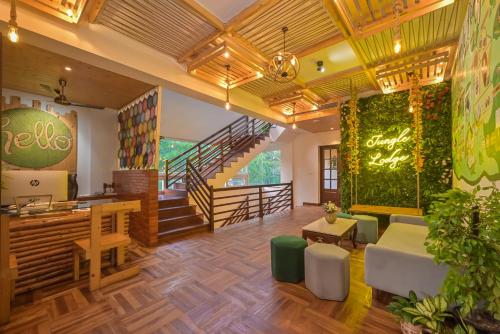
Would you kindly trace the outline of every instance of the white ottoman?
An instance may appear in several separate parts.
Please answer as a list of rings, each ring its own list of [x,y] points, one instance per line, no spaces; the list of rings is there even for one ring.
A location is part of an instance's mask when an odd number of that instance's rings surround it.
[[[305,285],[314,295],[321,299],[343,301],[347,296],[349,292],[350,280],[350,273],[349,252],[333,244],[315,243],[305,249]]]

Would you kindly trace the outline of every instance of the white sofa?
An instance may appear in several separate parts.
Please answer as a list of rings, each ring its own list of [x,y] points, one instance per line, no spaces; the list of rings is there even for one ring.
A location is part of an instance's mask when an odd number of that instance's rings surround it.
[[[447,266],[435,264],[432,256],[426,252],[424,244],[428,231],[428,227],[422,217],[402,215],[390,215],[390,225],[376,244],[368,244],[365,250],[365,280],[366,284],[376,289],[407,297],[410,290],[414,290],[420,298],[429,295],[434,295],[438,293],[447,273]]]

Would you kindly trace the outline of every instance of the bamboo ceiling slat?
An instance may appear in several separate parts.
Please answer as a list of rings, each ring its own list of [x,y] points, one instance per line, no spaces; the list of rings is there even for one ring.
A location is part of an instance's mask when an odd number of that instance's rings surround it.
[[[350,96],[351,92],[351,78],[352,80],[352,85],[360,92],[371,90],[373,90],[373,87],[368,78],[365,72],[360,72],[348,77],[343,77],[339,79],[333,80],[329,82],[326,82],[314,87],[310,87],[311,92],[312,91],[325,100],[328,100],[333,98],[340,97]]]
[[[204,17],[180,0],[159,0],[155,1],[135,0],[108,0],[95,21],[129,37],[165,53],[177,58],[189,50],[201,40],[205,39],[217,31]]]
[[[321,0],[311,0],[307,1],[297,0],[281,0],[264,12],[258,12],[242,27],[240,27],[237,31],[241,36],[263,52],[268,58],[283,49],[283,40],[282,27],[287,26],[289,30],[287,33],[287,50],[294,53],[301,51],[336,36],[340,35],[340,33],[323,6]]]
[[[293,82],[283,83],[279,83],[268,77],[266,76],[260,78],[239,87],[249,92],[262,98],[269,96],[276,95],[281,92],[286,91],[300,90],[302,87],[297,84]]]
[[[463,0],[457,0],[454,4],[439,9],[417,18],[411,21],[403,23],[401,26],[402,48],[401,52],[397,57],[403,57],[426,50],[434,49],[454,41],[458,39],[465,13],[466,8]],[[393,29],[388,29],[360,40],[354,40],[360,51],[360,55],[365,63],[371,67],[393,60],[396,56],[393,49],[394,32]]]

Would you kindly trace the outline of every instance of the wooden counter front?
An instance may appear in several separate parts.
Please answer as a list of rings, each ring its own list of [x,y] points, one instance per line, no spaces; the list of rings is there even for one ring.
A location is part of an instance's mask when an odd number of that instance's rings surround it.
[[[16,293],[23,293],[31,290],[48,286],[52,284],[72,280],[72,253],[73,241],[90,237],[90,209],[83,211],[63,212],[40,216],[26,217],[13,217],[10,221],[10,253],[16,256],[19,274],[16,283]],[[103,234],[110,233],[112,226],[111,216],[103,217],[102,226]],[[126,215],[126,229],[128,232],[128,215]],[[109,252],[105,252],[104,256],[109,260]]]

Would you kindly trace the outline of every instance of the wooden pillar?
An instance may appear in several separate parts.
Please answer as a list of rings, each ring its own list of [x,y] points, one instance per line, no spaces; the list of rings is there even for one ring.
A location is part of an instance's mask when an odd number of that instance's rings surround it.
[[[11,287],[10,289],[11,277],[9,261],[10,251],[9,224],[9,217],[2,214],[0,224],[0,324],[4,324],[8,322],[10,317]]]

